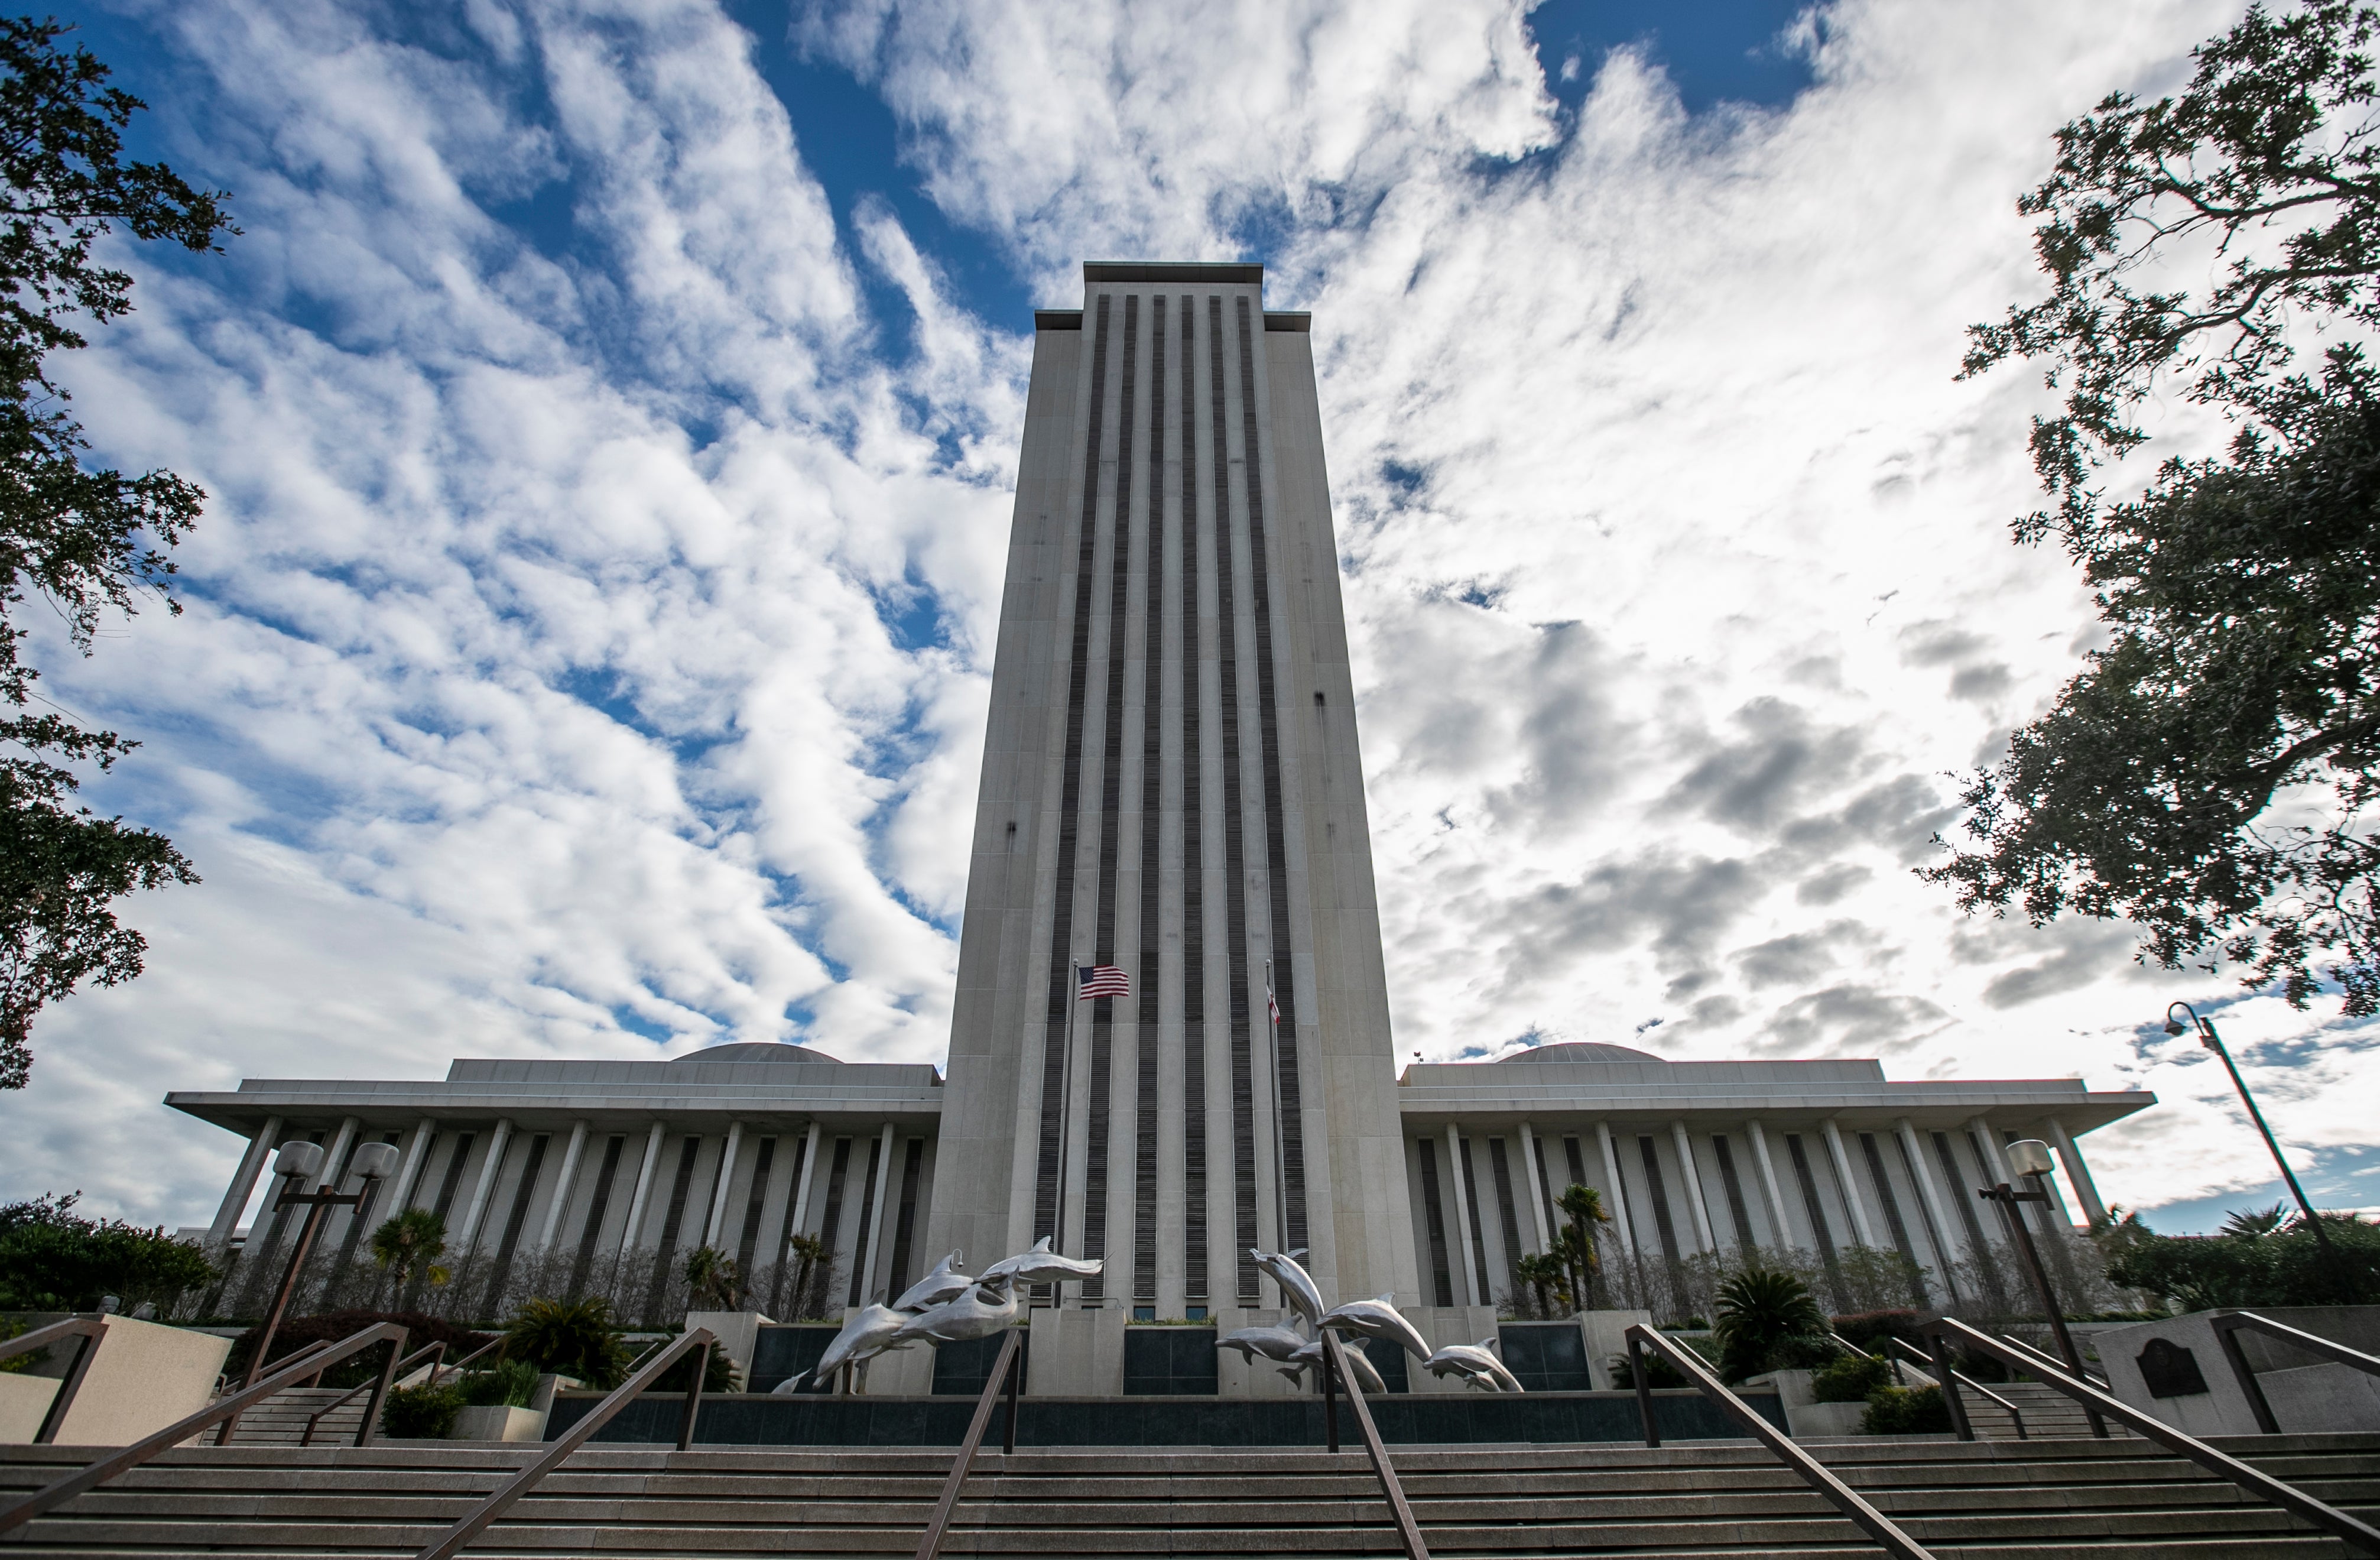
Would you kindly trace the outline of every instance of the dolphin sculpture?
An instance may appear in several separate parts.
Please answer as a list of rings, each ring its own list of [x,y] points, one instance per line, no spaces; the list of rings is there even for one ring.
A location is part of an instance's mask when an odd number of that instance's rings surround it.
[[[1014,1288],[991,1289],[975,1284],[959,1295],[907,1320],[892,1336],[892,1348],[918,1341],[936,1346],[991,1336],[1015,1321],[1019,1296]]]
[[[1320,1318],[1318,1326],[1370,1337],[1383,1338],[1400,1345],[1416,1359],[1427,1360],[1432,1351],[1412,1323],[1394,1308],[1392,1294],[1384,1294],[1373,1299],[1350,1301],[1333,1309]]]
[[[1492,1338],[1476,1345],[1459,1344],[1444,1347],[1425,1359],[1423,1368],[1442,1378],[1451,1372],[1461,1376],[1470,1384],[1490,1391],[1519,1393],[1524,1388],[1492,1351],[1498,1340]]]
[[[1258,1357],[1277,1362],[1289,1360],[1302,1349],[1315,1347],[1303,1335],[1290,1328],[1279,1326],[1260,1326],[1242,1329],[1218,1339],[1216,1346],[1219,1349],[1232,1348],[1239,1350],[1251,1365]]]
[[[954,1298],[963,1294],[975,1281],[954,1271],[955,1264],[961,1260],[961,1252],[954,1250],[936,1263],[933,1269],[892,1303],[892,1309],[903,1311],[921,1310]]]
[[[1311,1277],[1293,1255],[1250,1249],[1249,1254],[1253,1262],[1275,1281],[1289,1305],[1304,1316],[1310,1326],[1318,1325],[1325,1309],[1318,1287]]]
[[[1385,1394],[1388,1390],[1384,1381],[1360,1347],[1342,1348],[1342,1357],[1346,1366],[1346,1373],[1359,1391],[1367,1397]],[[1320,1371],[1323,1346],[1318,1339],[1301,1348],[1280,1367],[1283,1375],[1293,1381],[1303,1382],[1303,1371],[1309,1368]]]
[[[911,1318],[879,1303],[861,1308],[829,1344],[818,1361],[809,1371],[795,1375],[772,1390],[780,1394],[795,1392],[804,1380],[825,1381],[845,1365],[861,1363],[896,1345],[892,1337]]]
[[[1027,1286],[1043,1283],[1078,1280],[1099,1275],[1103,1270],[1103,1260],[1084,1261],[1067,1258],[1051,1250],[1051,1238],[1046,1236],[1036,1242],[1031,1249],[991,1265],[975,1281],[980,1285],[1004,1284]]]

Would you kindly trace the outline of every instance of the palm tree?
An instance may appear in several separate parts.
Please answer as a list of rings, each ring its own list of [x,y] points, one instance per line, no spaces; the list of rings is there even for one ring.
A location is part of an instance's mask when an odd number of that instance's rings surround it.
[[[2228,1236],[2250,1238],[2256,1238],[2278,1233],[2285,1225],[2282,1205],[2277,1202],[2270,1208],[2236,1211],[2228,1215],[2221,1225],[2221,1233]]]
[[[739,1307],[741,1284],[737,1264],[731,1257],[707,1244],[688,1253],[685,1265],[685,1275],[688,1284],[692,1310],[733,1310]]]
[[[401,1294],[416,1277],[425,1277],[434,1286],[443,1285],[450,1275],[445,1268],[433,1265],[445,1249],[445,1228],[443,1217],[427,1209],[409,1209],[388,1219],[372,1232],[369,1245],[379,1266],[389,1274]]]
[[[1573,1297],[1582,1310],[1590,1302],[1592,1276],[1600,1268],[1594,1226],[1611,1222],[1597,1189],[1573,1182],[1556,1199],[1559,1209],[1569,1217],[1568,1240],[1571,1249],[1568,1257],[1574,1270]]]
[[[1539,1313],[1548,1318],[1554,1316],[1554,1298],[1558,1295],[1566,1302],[1570,1298],[1567,1286],[1568,1275],[1565,1263],[1553,1253],[1524,1255],[1514,1264],[1515,1277],[1534,1290]]]
[[[1827,1331],[1827,1319],[1806,1286],[1789,1274],[1756,1267],[1744,1269],[1729,1278],[1720,1287],[1714,1339],[1719,1345],[1721,1374],[1728,1381],[1740,1381],[1770,1367],[1778,1347],[1790,1338],[1820,1335]]]
[[[630,1359],[608,1300],[596,1297],[569,1302],[533,1298],[524,1303],[505,1327],[504,1357],[531,1362],[541,1371],[552,1371],[576,1379],[587,1385],[607,1390],[617,1386],[625,1377]]]

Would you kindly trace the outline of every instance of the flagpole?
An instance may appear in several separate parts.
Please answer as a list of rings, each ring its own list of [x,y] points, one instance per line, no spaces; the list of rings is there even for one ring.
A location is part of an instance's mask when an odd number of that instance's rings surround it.
[[[1290,1233],[1287,1226],[1282,1108],[1280,1088],[1280,1041],[1276,1002],[1273,990],[1273,961],[1269,957],[1264,961],[1267,993],[1268,1026],[1270,1038],[1269,1100],[1274,1140],[1272,1153],[1275,1186],[1277,1249],[1285,1254],[1290,1250]],[[1289,1303],[1284,1292],[1283,1304]]]
[[[1059,1111],[1060,1140],[1057,1164],[1051,1249],[1060,1252],[1064,1245],[1064,1227],[1071,1136],[1072,1067],[1076,1011],[1081,1005],[1081,967],[1069,957],[1070,982],[1074,989],[1062,1038],[1061,1093]]]

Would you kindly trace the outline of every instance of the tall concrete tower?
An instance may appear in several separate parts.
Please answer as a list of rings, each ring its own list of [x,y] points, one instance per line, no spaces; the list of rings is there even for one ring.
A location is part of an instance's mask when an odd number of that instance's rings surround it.
[[[1307,317],[1263,311],[1261,265],[1090,263],[1082,311],[1039,311],[974,838],[929,1246],[987,1261],[1050,1235],[1062,1252],[1108,1259],[1085,1299],[1175,1316],[1259,1300],[1249,1247],[1304,1249],[1327,1298],[1419,1297],[1362,774]],[[1130,996],[1078,1001],[1077,967],[1115,966],[1130,978]]]

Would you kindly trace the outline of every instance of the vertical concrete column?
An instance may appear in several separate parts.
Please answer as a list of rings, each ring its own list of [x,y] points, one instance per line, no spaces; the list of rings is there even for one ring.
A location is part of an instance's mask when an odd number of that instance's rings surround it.
[[[275,1145],[284,1118],[270,1116],[251,1139],[236,1169],[207,1237],[206,1245],[212,1250],[221,1251],[236,1231],[237,1224]]]
[[[1446,1130],[1449,1163],[1447,1183],[1453,1215],[1460,1240],[1459,1265],[1463,1275],[1461,1304],[1476,1305],[1488,1303],[1479,1295],[1480,1284],[1473,1255],[1472,1232],[1468,1211],[1467,1181],[1463,1176],[1459,1128],[1450,1121]]]
[[[1794,1243],[1784,1200],[1762,1124],[1756,1117],[1746,1121],[1747,1135],[1752,1146],[1774,1236],[1774,1244],[1790,1249]]]
[[[345,1157],[353,1144],[360,1125],[359,1117],[350,1115],[343,1119],[327,1149],[322,1168],[308,1190],[318,1193],[329,1189],[336,1190],[335,1182],[341,1177]]]
[[[657,1119],[650,1127],[620,1244],[620,1250],[624,1254],[637,1244],[649,1201],[653,1178],[665,1134],[665,1125]]]
[[[468,1259],[475,1249],[476,1238],[500,1172],[514,1124],[510,1117],[499,1117],[496,1122],[488,1151],[461,1228],[453,1247],[459,1258]]]
[[[1684,1120],[1675,1117],[1671,1124],[1673,1142],[1681,1165],[1694,1225],[1700,1243],[1700,1251],[1717,1255],[1718,1246],[1705,1200],[1703,1187]]]
[[[808,1128],[798,1178],[794,1193],[793,1213],[788,1227],[794,1236],[805,1234],[811,1190],[822,1140],[822,1126],[814,1119]]]
[[[2108,1219],[2107,1210],[2072,1137],[2058,1120],[2051,1117],[2046,1123],[2052,1143],[2066,1171],[2068,1178],[2089,1222],[2095,1225]]]
[[[1529,1209],[1531,1228],[1536,1237],[1536,1251],[1541,1254],[1550,1249],[1551,1233],[1547,1226],[1547,1217],[1539,1189],[1541,1185],[1538,1155],[1541,1151],[1529,1122],[1524,1120],[1518,1124],[1518,1136],[1522,1150],[1522,1174],[1524,1184],[1519,1190],[1520,1199]]]
[[[1980,1115],[1970,1119],[1965,1125],[1973,1139],[1981,1144],[1984,1156],[1984,1167],[1989,1179],[1996,1184],[2011,1184],[2013,1179],[2002,1152],[1998,1137],[1986,1120]]]
[[[878,1257],[885,1244],[882,1237],[883,1217],[889,1186],[894,1176],[893,1153],[895,1143],[895,1127],[888,1122],[881,1130],[879,1150],[879,1169],[863,1248],[855,1254],[859,1258],[860,1295],[863,1303],[870,1299],[868,1286],[872,1282]]]
[[[743,1123],[732,1122],[722,1149],[718,1169],[715,1188],[701,1245],[716,1247],[724,1214],[743,1130]]]
[[[1603,1164],[1610,1187],[1609,1213],[1624,1245],[1632,1256],[1637,1248],[1628,1213],[1617,1152],[1608,1121],[1597,1121],[1596,1128]]]
[[[574,1124],[542,1225],[538,1244],[541,1251],[552,1247],[561,1221],[571,1200],[576,1176],[589,1132],[589,1123],[582,1119]]]
[[[1939,1194],[1912,1123],[1905,1116],[1895,1121],[1894,1127],[1913,1174],[1929,1219],[1946,1282],[1956,1296],[1957,1286],[1950,1277],[1950,1264],[1957,1260],[1956,1240],[1947,1205]]]
[[[1861,1245],[1873,1248],[1877,1246],[1873,1225],[1840,1131],[1831,1117],[1820,1123],[1840,1189]]]
[[[435,1118],[424,1117],[416,1126],[391,1193],[388,1208],[392,1216],[407,1211],[425,1164],[437,1127]]]

